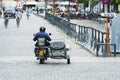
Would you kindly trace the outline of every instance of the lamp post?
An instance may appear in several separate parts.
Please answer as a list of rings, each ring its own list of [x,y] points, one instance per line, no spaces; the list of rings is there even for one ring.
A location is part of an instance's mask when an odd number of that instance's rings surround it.
[[[106,16],[106,43],[108,44],[105,46],[105,50],[108,50],[104,53],[104,56],[106,57],[106,54],[107,54],[108,57],[110,57],[110,45],[109,44],[110,42],[109,41],[108,15]],[[108,6],[110,2],[110,0],[102,0],[103,4],[105,5],[105,8],[106,10],[105,10],[107,14],[108,11],[107,11]],[[108,52],[106,53],[106,52]]]
[[[53,16],[55,13],[55,0],[53,0]]]
[[[99,14],[99,0],[97,0],[97,14]]]
[[[0,7],[2,7],[2,0],[0,0]]]
[[[68,7],[69,5],[68,10],[68,20],[70,23],[70,0],[69,0]]]
[[[45,0],[44,4],[45,6],[45,17],[46,19],[46,15],[47,9],[46,11],[47,5],[47,0]]]

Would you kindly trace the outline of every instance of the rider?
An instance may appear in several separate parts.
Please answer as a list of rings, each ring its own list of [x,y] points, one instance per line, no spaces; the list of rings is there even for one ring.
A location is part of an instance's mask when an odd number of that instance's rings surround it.
[[[17,9],[15,14],[16,18],[16,23],[19,18],[19,22],[22,17],[22,13]]]
[[[4,24],[6,24],[6,21],[8,25],[9,18],[9,14],[5,11],[3,15],[4,19]]]
[[[4,19],[10,16],[8,14],[5,10],[4,15]]]
[[[2,14],[2,10],[0,10],[0,18]]]
[[[31,11],[27,10],[26,15],[28,18],[30,16],[30,12]]]
[[[45,46],[49,46],[51,44],[47,41],[51,41],[51,39],[47,33],[45,32],[46,28],[42,26],[41,26],[39,30],[41,31],[37,33],[36,32],[34,39],[33,37],[33,41],[37,41],[39,37],[42,37],[43,38],[44,36],[45,40]],[[34,51],[36,56],[37,56],[36,52],[37,48],[35,48]],[[35,46],[38,47],[38,42],[36,42]]]

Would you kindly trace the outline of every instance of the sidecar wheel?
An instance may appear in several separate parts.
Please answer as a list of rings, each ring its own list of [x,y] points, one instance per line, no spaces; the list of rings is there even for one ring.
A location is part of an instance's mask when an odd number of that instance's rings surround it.
[[[70,59],[71,58],[67,59],[67,64],[70,64]]]
[[[44,60],[42,59],[40,59],[40,64],[43,64]]]

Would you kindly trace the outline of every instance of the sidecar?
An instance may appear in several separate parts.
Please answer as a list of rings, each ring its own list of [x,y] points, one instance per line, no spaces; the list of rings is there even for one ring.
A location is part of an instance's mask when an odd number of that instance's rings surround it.
[[[66,45],[64,42],[60,41],[54,41],[56,42],[52,42],[50,45],[49,56],[50,57],[53,59],[67,59],[67,64],[70,64],[70,46]]]

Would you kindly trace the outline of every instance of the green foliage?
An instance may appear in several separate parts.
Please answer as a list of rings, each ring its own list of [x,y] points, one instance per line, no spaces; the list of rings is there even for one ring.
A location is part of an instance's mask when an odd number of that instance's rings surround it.
[[[102,0],[91,0],[91,5],[93,6],[97,4],[97,3],[101,1]]]
[[[120,4],[120,0],[115,0],[116,4]]]
[[[40,13],[43,13],[44,9],[41,8],[39,9]]]
[[[77,2],[78,4],[83,3],[85,4],[88,3],[89,0],[78,0]]]
[[[111,4],[120,4],[120,0],[111,0]]]
[[[93,6],[97,4],[97,3],[101,1],[102,0],[90,0],[91,1],[91,5],[93,5]],[[89,2],[89,0],[79,0],[77,2],[78,4],[82,3],[85,4]]]

